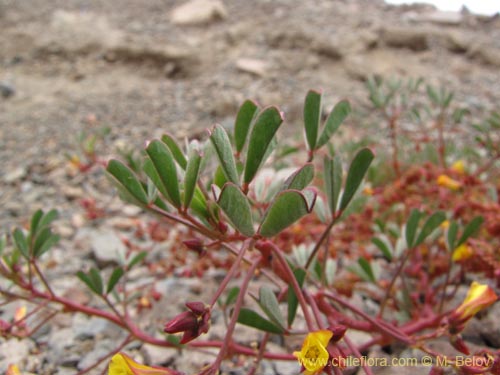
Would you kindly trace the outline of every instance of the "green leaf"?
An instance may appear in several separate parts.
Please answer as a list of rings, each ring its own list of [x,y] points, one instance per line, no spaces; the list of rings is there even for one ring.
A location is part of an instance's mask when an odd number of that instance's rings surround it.
[[[1,236],[0,237],[0,256],[1,256],[5,248],[6,244],[6,240],[5,235]]]
[[[20,229],[16,228],[13,233],[13,237],[16,247],[27,260],[30,256],[29,252],[30,252],[28,244],[26,238],[24,234]]]
[[[173,205],[177,208],[181,208],[181,201],[176,168],[172,154],[166,145],[162,142],[158,140],[152,140],[146,149],[146,151],[159,177],[161,184],[168,193],[168,197]],[[163,190],[158,187],[160,192]]]
[[[109,161],[106,171],[117,181],[127,194],[140,204],[144,205],[148,205],[148,199],[145,191],[142,185],[130,169],[117,160],[113,159]]]
[[[344,210],[348,205],[356,192],[362,181],[374,157],[373,153],[369,148],[364,148],[357,153],[352,162],[350,166],[346,180],[345,186],[340,205],[340,210]]]
[[[210,214],[208,210],[208,207],[206,199],[203,193],[199,187],[196,187],[195,189],[193,198],[190,206],[194,213],[195,213],[199,216],[198,217],[205,220],[209,218]]]
[[[239,296],[240,288],[236,286],[230,289],[227,295],[225,303],[225,306],[228,306],[232,304],[236,301],[238,294]]]
[[[288,189],[297,190],[302,190],[309,185],[312,180],[314,176],[314,167],[311,163],[307,163],[300,168],[290,176],[287,179],[284,183],[282,190],[290,190]]]
[[[482,216],[476,216],[474,219],[473,218],[465,228],[462,235],[459,240],[456,246],[457,247],[461,245],[466,242],[469,237],[473,235],[478,231],[484,220]]]
[[[375,283],[376,281],[375,275],[374,275],[372,267],[369,261],[366,259],[362,257],[358,258],[358,263],[363,271],[366,275],[369,281]]]
[[[220,165],[216,168],[213,179],[213,184],[217,185],[221,190],[225,183],[229,182],[228,181],[225,175],[221,165]]]
[[[288,289],[287,297],[288,307],[288,311],[287,320],[289,328],[292,325],[295,318],[298,306],[298,299],[296,294],[293,288],[289,284]],[[302,287],[305,279],[306,273],[305,269],[300,268],[296,268],[293,273],[300,287]]]
[[[324,162],[324,174],[325,188],[331,214],[334,215],[337,209],[337,205],[342,185],[342,164],[339,156],[338,155],[333,158],[325,157]]]
[[[348,101],[342,101],[337,103],[334,108],[331,112],[327,119],[322,133],[317,143],[317,148],[321,147],[327,143],[351,111],[350,105]]]
[[[308,213],[310,213],[313,207],[315,198],[315,193],[310,190],[306,197],[306,191],[302,192],[295,190],[286,190],[279,193],[268,209],[260,227],[259,232],[263,237],[271,237],[279,233],[293,223]]]
[[[53,209],[51,210],[41,217],[37,225],[36,232],[38,233],[46,227],[50,225],[53,221],[57,219],[59,215],[57,210]],[[33,229],[31,229],[32,234],[34,233]]]
[[[273,333],[280,334],[284,333],[284,329],[279,327],[270,321],[264,318],[260,315],[254,311],[247,308],[242,308],[239,313],[237,321],[242,324],[267,332]]]
[[[145,174],[149,177],[147,187],[148,202],[152,202],[158,207],[168,212],[170,211],[170,207],[167,205],[166,201],[162,200],[162,197],[166,197],[169,202],[171,201],[167,191],[165,189],[155,168],[151,160],[148,157],[144,162],[142,167]],[[149,191],[152,187],[155,191]],[[161,197],[157,192],[161,192]]]
[[[381,251],[386,259],[390,261],[392,260],[392,252],[390,246],[387,242],[382,239],[377,237],[373,237],[371,241]]]
[[[40,221],[44,213],[42,213],[44,212],[40,209],[33,214],[30,227],[30,231],[34,236],[37,231],[37,228]]]
[[[417,239],[414,244],[414,246],[418,246],[419,245],[437,228],[438,228],[441,223],[446,220],[446,215],[442,212],[436,212],[428,218],[421,230]]]
[[[33,254],[36,258],[38,251],[43,244],[52,234],[51,229],[46,227],[47,228],[42,229],[35,238],[34,240],[33,249]]]
[[[266,286],[262,286],[259,291],[259,304],[262,309],[266,315],[270,318],[272,322],[279,326],[283,328],[285,327],[285,322],[280,310],[278,301],[274,293],[270,288]]]
[[[455,246],[458,230],[458,224],[454,221],[452,221],[449,226],[447,232],[447,241],[448,249],[452,251],[458,246]]]
[[[435,105],[439,106],[440,104],[440,99],[438,94],[432,86],[428,85],[426,87],[427,94],[428,96]]]
[[[321,92],[310,90],[307,94],[305,99],[304,108],[304,116],[305,134],[309,149],[312,151],[316,149],[316,145],[321,117]]]
[[[103,286],[102,279],[97,269],[93,268],[92,268],[88,274],[87,274],[82,271],[78,271],[77,273],[77,277],[85,283],[92,291],[98,295],[102,295],[103,290]]]
[[[99,294],[94,287],[92,279],[85,273],[82,271],[78,271],[76,275],[79,279],[85,283],[89,289],[91,289],[94,293]]]
[[[186,173],[184,179],[184,206],[186,209],[190,206],[194,193],[198,179],[200,170],[201,160],[201,155],[194,149],[190,154],[188,163],[186,169]]]
[[[228,135],[226,131],[223,127],[218,124],[216,124],[212,129],[210,133],[210,139],[214,147],[227,180],[237,185],[239,184],[239,177],[237,172],[236,163],[233,155],[233,151],[231,145]]]
[[[241,106],[238,113],[235,121],[234,132],[234,138],[235,142],[236,150],[239,154],[243,150],[252,121],[258,109],[258,107],[256,103],[250,100],[246,100]]]
[[[110,277],[108,281],[106,290],[106,294],[109,294],[114,288],[120,279],[124,274],[125,273],[123,269],[124,268],[119,267],[115,268]]]
[[[164,134],[161,139],[163,143],[165,143],[168,147],[174,158],[181,168],[185,170],[187,166],[187,161],[181,149],[178,145],[175,140],[172,136],[168,134]]]
[[[95,289],[95,292],[100,295],[102,295],[103,291],[103,283],[102,278],[99,272],[96,268],[91,268],[89,275],[90,279],[91,279]]]
[[[419,222],[422,216],[422,213],[417,209],[413,209],[410,214],[410,216],[406,224],[405,232],[406,240],[408,248],[412,248]]]
[[[127,269],[129,270],[142,261],[147,255],[148,254],[147,251],[142,251],[133,257],[128,264]]]
[[[250,237],[254,235],[255,233],[253,225],[250,205],[248,199],[235,184],[228,182],[224,186],[218,198],[217,203],[237,230],[244,235]]]
[[[48,251],[52,247],[60,241],[60,236],[55,234],[50,233],[50,236],[37,248],[35,248],[34,255],[35,257],[39,257],[41,256]]]
[[[283,118],[279,111],[276,107],[268,107],[259,114],[256,120],[250,135],[244,174],[244,182],[248,184],[251,182],[258,170],[265,160],[268,149],[271,144],[276,132],[283,121]]]

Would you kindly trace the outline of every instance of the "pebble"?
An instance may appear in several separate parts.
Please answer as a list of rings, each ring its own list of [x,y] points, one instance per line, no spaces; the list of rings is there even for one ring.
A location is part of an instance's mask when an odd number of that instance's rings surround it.
[[[5,82],[0,82],[0,93],[3,98],[8,98],[13,97],[16,91],[14,87],[14,86]]]
[[[123,242],[116,232],[110,229],[103,228],[98,230],[88,229],[86,236],[90,241],[92,253],[99,267],[103,268],[110,265],[118,265],[125,256],[126,248]]]
[[[80,360],[77,365],[78,370],[82,370],[96,363],[100,359],[109,353],[116,348],[117,343],[115,340],[103,339],[101,340],[97,340],[92,350],[82,355]]]
[[[3,179],[5,183],[10,184],[14,183],[22,179],[26,176],[27,172],[26,168],[22,166],[20,166],[16,168],[7,172],[3,177]]]
[[[428,35],[429,37],[429,31],[423,28],[410,28],[397,26],[399,27],[388,27],[383,29],[381,35],[381,39],[387,46],[399,48],[408,48],[415,51],[421,51],[429,49]]]
[[[200,25],[223,19],[227,17],[227,11],[223,3],[218,0],[191,0],[175,8],[170,15],[171,22],[178,25]]]
[[[32,341],[26,340],[20,340],[13,338],[0,342],[0,373],[5,373],[9,364],[15,364],[20,366],[24,360],[29,354],[34,345]]]
[[[264,60],[249,58],[241,58],[236,61],[236,67],[240,70],[244,72],[250,73],[256,76],[263,77],[265,76],[269,68],[269,64]]]

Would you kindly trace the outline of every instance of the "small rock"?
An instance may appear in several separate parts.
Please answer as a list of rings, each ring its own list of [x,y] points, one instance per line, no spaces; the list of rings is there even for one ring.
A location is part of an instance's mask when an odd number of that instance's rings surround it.
[[[140,207],[132,205],[125,205],[122,210],[123,214],[124,214],[128,216],[135,216],[139,215],[142,211],[142,210]]]
[[[28,340],[20,340],[12,338],[13,339],[6,340],[0,343],[0,373],[6,373],[7,368],[10,364],[14,364],[21,365],[22,361],[29,356],[30,351],[33,346],[33,342]]]
[[[227,12],[225,7],[221,1],[217,0],[192,0],[175,8],[172,12],[170,18],[172,23],[179,25],[197,25],[210,23],[210,22],[223,19],[227,17]]]
[[[467,51],[473,42],[473,38],[468,34],[463,32],[448,32],[444,38],[446,47],[449,51],[457,53],[463,53]]]
[[[84,214],[76,213],[72,215],[71,220],[71,224],[76,228],[80,228],[84,226],[86,221]]]
[[[424,14],[420,16],[416,19],[418,21],[429,22],[440,25],[460,25],[463,20],[463,16],[460,12],[446,11],[436,11]]]
[[[408,48],[415,51],[421,51],[429,49],[428,36],[428,32],[424,29],[401,27],[392,27],[390,28],[386,28],[382,30],[381,38],[383,42],[387,45],[391,47],[402,48]]]
[[[91,248],[95,259],[99,267],[105,267],[114,264],[119,264],[120,260],[124,257],[127,250],[121,239],[113,230],[106,229],[96,231],[92,231],[91,240]]]
[[[121,332],[121,330],[116,326],[103,319],[95,317],[90,318],[80,315],[75,315],[72,323],[74,339],[77,340],[81,340],[92,339],[100,335],[103,335],[108,338],[118,337]]]
[[[103,357],[106,355],[116,347],[116,342],[108,339],[100,340],[97,341],[93,350],[85,354],[78,363],[77,367],[80,371],[96,363]]]
[[[5,82],[0,82],[0,93],[3,98],[8,98],[14,95],[15,93],[15,88],[11,85]]]
[[[485,343],[489,346],[496,348],[500,348],[500,326],[498,320],[500,312],[500,304],[496,303],[491,307],[487,313],[487,316],[480,320],[479,329],[479,333]]]
[[[471,50],[471,55],[478,58],[480,60],[485,63],[496,67],[500,67],[500,49],[495,48],[488,44],[480,44]]]
[[[141,352],[142,352],[147,362],[160,366],[168,364],[168,358],[172,353],[173,349],[169,349],[149,344],[144,344],[141,348]]]
[[[51,330],[47,344],[50,349],[48,356],[49,361],[59,364],[60,361],[63,361],[68,349],[74,345],[74,336],[72,328],[69,327],[67,328]]]
[[[85,193],[81,187],[77,187],[66,185],[62,185],[61,190],[62,194],[71,200],[76,199],[83,197]]]
[[[27,172],[26,168],[21,166],[9,171],[5,174],[3,179],[5,183],[12,184],[10,183],[14,183],[19,180],[20,180],[25,177]]]
[[[264,77],[268,69],[268,63],[262,60],[249,58],[241,58],[236,61],[236,67],[241,71],[253,74],[257,76]]]
[[[51,53],[63,51],[72,52],[86,52],[97,49],[107,48],[119,44],[123,39],[123,35],[122,31],[112,27],[107,18],[103,15],[97,14],[90,12],[72,12],[64,10],[57,10],[53,13],[51,22],[48,28],[49,32],[45,35],[41,36],[39,42],[39,51]]]

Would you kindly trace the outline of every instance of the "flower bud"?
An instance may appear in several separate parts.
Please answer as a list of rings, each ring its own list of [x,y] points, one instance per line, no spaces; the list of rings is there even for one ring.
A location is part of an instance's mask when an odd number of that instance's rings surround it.
[[[181,313],[175,317],[166,324],[164,328],[164,332],[172,334],[175,333],[184,332],[190,330],[196,329],[198,325],[198,320],[196,316],[192,311],[186,311]]]
[[[460,189],[462,185],[460,182],[453,179],[446,175],[439,175],[437,179],[437,185],[442,186],[454,191],[456,191]]]
[[[207,333],[209,329],[211,313],[210,306],[200,302],[187,302],[186,307],[191,311],[186,311],[179,314],[167,323],[164,328],[164,332],[173,334],[176,333],[184,332],[183,336],[180,343],[184,344],[198,337],[203,333]]]
[[[189,240],[183,241],[183,244],[189,249],[194,251],[200,255],[204,255],[206,251],[204,246],[202,242],[198,239],[191,239]]]

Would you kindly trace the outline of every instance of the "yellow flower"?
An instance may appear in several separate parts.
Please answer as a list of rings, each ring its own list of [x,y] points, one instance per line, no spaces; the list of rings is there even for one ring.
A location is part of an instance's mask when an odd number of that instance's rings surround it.
[[[374,192],[373,188],[369,186],[366,186],[363,190],[363,194],[367,196],[373,196]]]
[[[6,375],[21,375],[21,373],[17,365],[13,364],[10,364],[7,369]]]
[[[451,167],[451,170],[461,175],[463,175],[465,172],[465,164],[463,160],[459,160],[455,162],[454,162]]]
[[[464,301],[454,312],[454,319],[463,324],[481,310],[486,308],[497,301],[498,297],[490,286],[484,284],[480,284],[474,281],[471,285]]]
[[[460,182],[453,179],[445,175],[439,175],[437,179],[437,185],[442,186],[454,191],[455,191],[460,189],[462,185]]]
[[[151,367],[140,364],[136,362],[126,355],[122,353],[116,353],[112,358],[109,365],[108,371],[108,375],[175,375],[179,374],[178,372],[164,368],[155,367]]]
[[[26,318],[27,310],[26,306],[20,306],[22,307],[18,307],[15,312],[14,319],[15,322],[20,322],[24,320]]]
[[[465,244],[462,244],[454,250],[452,256],[452,261],[457,262],[469,259],[473,255],[473,251],[471,247]]]
[[[441,228],[445,230],[449,228],[450,224],[449,220],[446,220],[442,222],[440,226]]]
[[[302,348],[300,352],[294,352],[293,355],[298,359],[300,363],[305,369],[304,374],[309,375],[319,374],[328,363],[329,358],[329,354],[326,348],[333,334],[330,330],[320,330],[308,334],[304,341]]]

